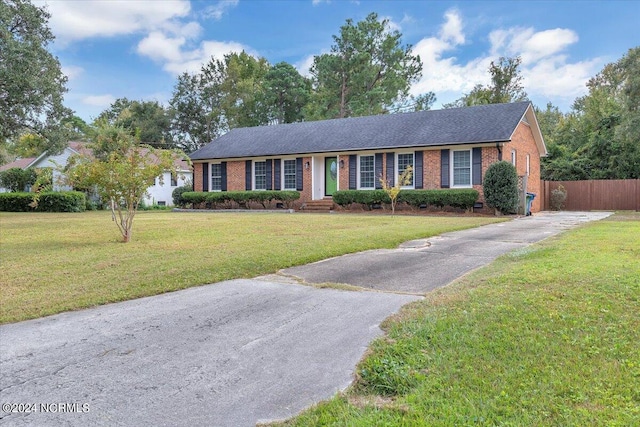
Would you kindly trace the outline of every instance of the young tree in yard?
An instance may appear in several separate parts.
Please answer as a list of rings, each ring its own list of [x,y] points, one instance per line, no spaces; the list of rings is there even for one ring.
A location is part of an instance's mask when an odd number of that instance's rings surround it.
[[[42,137],[48,150],[55,153],[63,150],[68,136],[63,120],[71,116],[71,110],[63,106],[63,95],[67,90],[66,86],[67,78],[62,73],[59,61],[47,50],[47,46],[54,38],[47,24],[50,16],[46,9],[37,7],[25,0],[3,0],[0,4],[0,145],[5,145],[8,141],[16,139],[26,132]]]
[[[384,179],[381,175],[380,181],[382,188],[386,193],[391,200],[392,214],[395,214],[395,208],[397,204],[397,199],[402,187],[405,186],[410,185],[412,181],[412,176],[413,174],[411,166],[407,166],[404,170],[398,177],[398,179],[395,185],[391,186],[389,181]]]
[[[125,243],[131,240],[133,221],[140,203],[144,197],[150,185],[156,178],[162,180],[163,172],[179,173],[176,166],[176,161],[179,157],[178,152],[156,149],[149,146],[139,145],[129,131],[120,127],[104,125],[97,130],[92,143],[88,145],[93,151],[93,157],[79,155],[70,158],[66,177],[74,187],[87,189],[95,188],[102,198],[108,202],[112,213],[112,219],[116,224]]]
[[[419,57],[411,55],[411,45],[401,46],[401,33],[396,30],[391,30],[388,19],[379,20],[377,14],[372,13],[363,21],[355,23],[349,18],[341,28],[339,36],[334,36],[334,43],[330,53],[316,56],[311,71],[314,90],[310,103],[307,107],[307,118],[318,120],[372,115],[387,112],[390,107],[407,98],[410,85],[420,77],[422,65]]]

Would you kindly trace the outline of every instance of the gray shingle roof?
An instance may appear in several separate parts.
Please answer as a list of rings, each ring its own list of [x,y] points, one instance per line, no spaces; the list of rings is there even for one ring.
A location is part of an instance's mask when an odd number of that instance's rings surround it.
[[[528,101],[519,103],[485,105],[461,108],[362,117],[234,129],[191,154],[190,159],[195,160],[287,155],[330,152],[336,152],[404,147],[421,147],[508,141],[530,104]]]

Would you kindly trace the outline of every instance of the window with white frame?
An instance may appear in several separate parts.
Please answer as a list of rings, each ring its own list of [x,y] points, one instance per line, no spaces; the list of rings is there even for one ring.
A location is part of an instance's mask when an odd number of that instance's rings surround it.
[[[171,185],[172,187],[176,187],[178,185],[177,182],[177,174],[175,173],[171,173],[171,178],[170,176],[171,181]]]
[[[296,160],[283,160],[283,190],[296,190]]]
[[[516,167],[517,155],[516,150],[512,150],[511,153],[511,163],[512,163],[514,167]]]
[[[471,179],[472,174],[471,169],[471,150],[454,150],[452,153],[452,181],[454,187],[468,187],[472,186]]]
[[[258,162],[254,162],[254,190],[266,190],[266,161]]]
[[[414,172],[415,174],[414,165],[414,153],[401,153],[397,155],[397,175],[394,180],[394,182],[404,173],[405,169],[410,166],[412,168],[413,172],[411,176],[409,184],[402,188],[413,188],[414,184]]]
[[[219,163],[210,165],[211,169],[211,185],[210,187],[211,191],[222,191],[222,165]]]
[[[526,175],[529,176],[530,172],[530,156],[528,153],[526,156]]]
[[[375,189],[375,159],[374,155],[367,155],[365,156],[360,156],[359,159],[360,172],[359,176],[360,178],[359,188],[364,189]]]

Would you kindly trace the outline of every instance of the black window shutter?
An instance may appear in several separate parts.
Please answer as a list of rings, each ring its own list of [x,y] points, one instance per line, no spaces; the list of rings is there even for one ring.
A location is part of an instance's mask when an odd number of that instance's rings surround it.
[[[472,149],[472,185],[482,185],[482,147],[477,147]]]
[[[252,161],[248,159],[245,163],[245,189],[248,191],[252,190]]]
[[[296,158],[296,190],[298,191],[302,191],[303,189],[303,158],[298,157],[300,158]]]
[[[349,190],[353,190],[357,189],[357,155],[349,155]]]
[[[423,151],[415,151],[414,169],[413,173],[414,181],[414,188],[418,189],[422,189],[424,187],[423,182]]]
[[[227,191],[227,162],[221,162],[221,191]]]
[[[274,184],[274,190],[278,191],[281,190],[281,160],[279,159],[275,159],[274,162],[274,177],[275,175]]]
[[[209,191],[209,179],[210,181],[209,172],[209,165],[208,163],[204,163],[202,164],[203,172],[203,183],[202,187],[204,193]]]
[[[382,176],[383,172],[383,153],[376,153],[375,156],[374,171],[375,169],[375,188],[377,189],[381,189],[382,187],[380,180]]]
[[[390,186],[394,186],[396,177],[395,176],[395,168],[394,163],[395,157],[395,153],[391,152],[386,154],[386,180]]]
[[[450,168],[449,170],[450,162],[450,158],[449,149],[442,149],[441,152],[441,188],[450,188]]]
[[[273,189],[272,182],[273,182],[272,177],[272,161],[273,160],[270,159],[266,160],[266,190],[271,190]]]

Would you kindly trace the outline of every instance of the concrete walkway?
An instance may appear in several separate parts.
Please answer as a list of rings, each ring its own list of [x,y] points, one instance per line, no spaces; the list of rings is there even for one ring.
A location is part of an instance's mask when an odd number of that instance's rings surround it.
[[[284,277],[270,276],[272,280],[236,280],[14,324],[0,326],[0,425],[9,426],[253,426],[257,422],[288,417],[350,385],[355,367],[372,339],[381,334],[378,324],[405,304],[420,297],[393,293],[344,291],[287,284]],[[337,282],[397,292],[422,293],[446,284],[473,268],[484,265],[499,255],[583,223],[606,217],[608,213],[551,213],[449,234],[423,241],[409,242],[396,250],[371,251],[286,270],[310,282]]]
[[[488,264],[500,255],[529,245],[587,222],[606,218],[611,212],[544,212],[527,217],[521,217],[510,221],[446,234],[424,240],[408,242],[397,249],[379,250],[372,250],[325,260],[311,264],[282,270],[284,274],[297,277],[309,283],[341,283],[384,291],[422,294],[443,286],[472,270]]]

